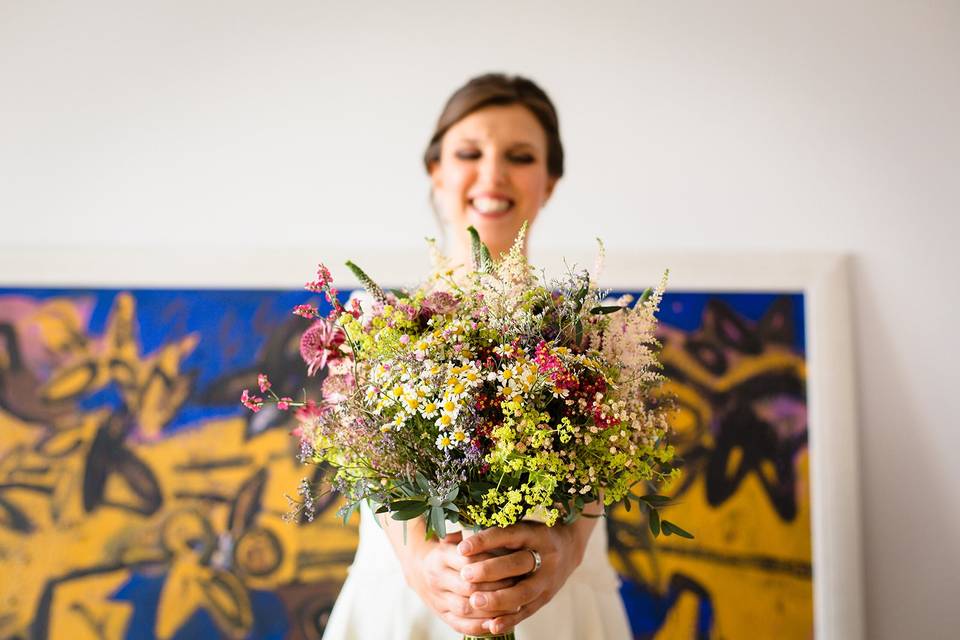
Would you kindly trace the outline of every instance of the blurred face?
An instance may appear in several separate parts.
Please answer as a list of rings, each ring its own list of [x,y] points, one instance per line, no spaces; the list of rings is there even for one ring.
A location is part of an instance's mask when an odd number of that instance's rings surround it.
[[[465,261],[470,255],[470,241],[466,228],[472,224],[495,257],[509,249],[524,222],[530,226],[550,196],[556,181],[547,171],[547,141],[545,131],[530,111],[521,105],[486,107],[470,114],[452,126],[442,138],[440,160],[430,168],[434,194],[441,213],[450,227],[455,245],[451,253],[454,258]]]

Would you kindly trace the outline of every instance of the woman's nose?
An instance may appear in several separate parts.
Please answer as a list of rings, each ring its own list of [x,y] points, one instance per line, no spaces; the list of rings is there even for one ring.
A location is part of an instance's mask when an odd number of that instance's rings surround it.
[[[494,156],[491,154],[484,157],[480,170],[482,177],[494,184],[505,182],[508,174],[508,166],[506,161],[502,158]]]

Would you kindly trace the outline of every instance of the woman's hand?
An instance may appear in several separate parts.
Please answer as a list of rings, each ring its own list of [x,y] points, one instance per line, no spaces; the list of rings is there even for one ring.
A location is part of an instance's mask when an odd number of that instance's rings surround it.
[[[472,615],[487,615],[482,625],[485,632],[496,634],[511,629],[545,605],[558,592],[572,572],[582,561],[587,542],[595,524],[594,518],[580,518],[571,524],[551,527],[536,523],[521,523],[500,529],[494,528],[485,530],[459,543],[458,549],[465,559],[474,560],[460,569],[461,578],[474,585],[489,585],[510,581],[516,583],[497,589],[480,589],[469,596],[469,603],[473,610]],[[530,550],[535,550],[541,557],[541,567],[534,574],[535,559]],[[488,556],[505,550],[510,552],[500,555]]]
[[[513,585],[515,579],[469,582],[461,578],[461,572],[467,565],[484,561],[494,558],[493,554],[481,552],[469,557],[462,555],[457,546],[461,541],[461,533],[450,533],[443,539],[424,540],[423,520],[408,521],[407,541],[403,543],[402,524],[383,517],[381,521],[387,531],[400,562],[408,585],[417,593],[427,606],[457,632],[472,635],[482,635],[488,632],[483,623],[492,617],[490,610],[479,611],[470,604],[470,596],[476,593],[504,589]],[[507,615],[508,611],[494,611],[494,615]]]

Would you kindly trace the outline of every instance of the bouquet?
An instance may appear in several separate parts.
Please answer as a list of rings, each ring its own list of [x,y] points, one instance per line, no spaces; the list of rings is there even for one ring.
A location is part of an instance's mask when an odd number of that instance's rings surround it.
[[[321,398],[298,401],[275,395],[266,376],[260,376],[261,397],[244,391],[242,402],[256,412],[269,397],[281,409],[297,409],[302,460],[332,469],[331,485],[343,495],[345,520],[365,501],[397,520],[425,519],[427,536],[446,536],[448,522],[471,528],[506,527],[528,518],[551,526],[576,520],[588,504],[600,501],[606,506],[637,501],[648,510],[652,534],[692,536],[658,514],[668,498],[654,494],[636,495],[635,488],[676,476],[673,448],[666,442],[668,404],[655,392],[664,379],[657,359],[656,316],[667,279],[635,301],[626,296],[610,304],[587,270],[570,269],[560,280],[538,277],[523,253],[523,230],[510,252],[495,262],[473,228],[473,270],[458,274],[434,247],[434,272],[424,284],[411,291],[385,291],[354,263],[347,263],[369,294],[368,302],[341,303],[326,266],[306,289],[326,295],[333,309],[326,318],[312,305],[300,305],[294,312],[315,320],[302,337],[301,351],[312,375],[326,369]],[[302,486],[298,508],[310,513],[314,500],[309,486]]]

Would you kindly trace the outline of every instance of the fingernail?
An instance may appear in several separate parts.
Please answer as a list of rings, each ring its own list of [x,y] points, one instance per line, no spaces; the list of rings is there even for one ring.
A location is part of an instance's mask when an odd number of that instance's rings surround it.
[[[472,548],[472,544],[470,540],[465,540],[460,542],[458,546],[458,551],[462,554],[466,554],[470,552]]]
[[[462,578],[465,580],[471,580],[474,576],[474,571],[470,566],[462,568],[460,573]]]
[[[474,593],[471,598],[473,606],[483,608],[487,603],[487,598],[484,594],[480,593]]]
[[[492,622],[489,620],[482,622],[482,627],[486,629],[492,633],[492,629],[491,628]]]

